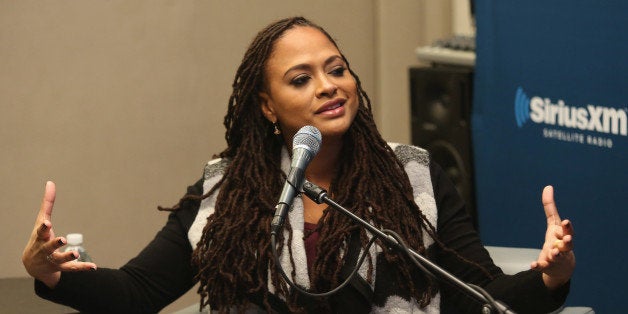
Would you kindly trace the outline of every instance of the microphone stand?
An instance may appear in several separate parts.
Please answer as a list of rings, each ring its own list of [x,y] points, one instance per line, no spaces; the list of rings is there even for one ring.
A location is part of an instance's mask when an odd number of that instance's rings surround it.
[[[410,258],[413,258],[429,269],[428,273],[432,272],[438,275],[442,279],[452,284],[484,304],[482,309],[482,313],[490,314],[493,307],[499,313],[515,313],[504,304],[491,298],[487,293],[480,288],[476,286],[481,292],[473,288],[471,285],[464,282],[411,249],[403,246],[395,239],[349,211],[328,197],[325,190],[310,182],[305,180],[303,184],[303,191],[310,199],[319,204],[325,203],[349,217],[360,224],[378,238],[382,240],[391,247],[410,254]],[[421,269],[426,269],[418,265]]]

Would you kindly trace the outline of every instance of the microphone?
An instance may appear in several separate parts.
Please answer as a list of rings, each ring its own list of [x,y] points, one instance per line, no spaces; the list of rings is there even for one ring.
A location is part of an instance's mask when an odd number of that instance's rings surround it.
[[[322,136],[320,132],[316,127],[310,126],[304,126],[297,132],[293,138],[293,150],[291,167],[282,191],[275,209],[275,213],[271,225],[271,234],[277,234],[281,228],[295,196],[300,192],[304,179],[304,172],[312,158],[318,153],[322,140]]]

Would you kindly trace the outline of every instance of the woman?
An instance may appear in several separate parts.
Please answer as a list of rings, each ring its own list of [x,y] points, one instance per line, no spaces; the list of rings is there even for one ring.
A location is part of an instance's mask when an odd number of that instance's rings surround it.
[[[541,312],[553,310],[565,301],[575,263],[571,223],[558,217],[551,187],[544,189],[542,198],[548,221],[545,243],[541,254],[528,271],[507,277],[493,263],[481,244],[462,201],[439,167],[430,161],[425,151],[415,147],[385,143],[375,126],[369,99],[332,38],[321,28],[303,18],[297,17],[275,22],[260,32],[249,47],[236,74],[225,120],[227,148],[206,166],[203,178],[189,188],[185,197],[172,210],[167,224],[143,251],[119,270],[96,268],[96,264],[75,262],[75,253],[57,251],[66,241],[52,232],[51,214],[55,195],[54,184],[48,182],[39,216],[23,257],[25,268],[36,279],[36,292],[42,297],[89,312],[157,312],[200,281],[201,303],[221,312],[232,310],[279,312],[415,312],[478,311],[481,304],[426,276],[401,254],[377,244],[366,251],[368,257],[358,272],[360,276],[336,295],[321,300],[304,297],[293,291],[279,275],[270,245],[270,228],[275,206],[289,167],[292,137],[303,125],[313,125],[323,133],[322,147],[305,172],[306,179],[328,190],[331,197],[354,213],[381,228],[391,229],[401,235],[412,249],[428,257],[463,280],[480,286],[518,312]],[[343,215],[302,197],[295,200],[278,241],[279,262],[294,283],[315,292],[327,292],[343,281],[359,253],[364,251],[371,236]]]

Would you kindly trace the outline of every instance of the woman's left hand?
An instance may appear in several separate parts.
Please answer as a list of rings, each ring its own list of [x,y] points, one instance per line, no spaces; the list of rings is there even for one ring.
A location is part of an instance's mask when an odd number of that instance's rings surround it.
[[[545,237],[545,241],[541,252],[537,260],[531,263],[531,268],[542,272],[544,284],[550,289],[555,289],[566,283],[571,277],[575,267],[575,256],[573,252],[573,226],[569,220],[561,220],[556,207],[554,199],[554,191],[552,186],[546,186],[543,191],[542,196],[542,200],[547,220],[547,229]]]

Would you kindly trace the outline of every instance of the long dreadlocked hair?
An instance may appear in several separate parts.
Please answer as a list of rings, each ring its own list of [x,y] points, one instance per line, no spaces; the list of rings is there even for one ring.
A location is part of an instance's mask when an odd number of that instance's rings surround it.
[[[281,150],[284,145],[283,138],[273,134],[272,125],[263,117],[258,96],[264,88],[265,67],[275,43],[286,31],[295,27],[311,27],[319,30],[338,48],[334,40],[325,30],[302,17],[295,17],[277,21],[259,32],[247,50],[235,76],[225,118],[227,148],[218,155],[231,161],[221,180],[201,198],[205,198],[218,191],[214,214],[209,217],[191,261],[199,268],[197,276],[200,282],[201,307],[209,304],[212,309],[227,313],[231,307],[242,308],[247,302],[247,296],[254,293],[262,294],[265,308],[270,312],[268,281],[276,288],[275,294],[284,295],[291,311],[300,311],[295,295],[277,272],[270,245],[270,227],[276,201],[286,177],[280,167]],[[359,78],[350,68],[346,58],[341,54],[357,85],[359,108],[355,119],[345,136],[342,156],[359,156],[359,158],[341,158],[336,177],[332,180],[329,190],[334,199],[357,215],[383,228],[394,230],[404,238],[409,246],[421,254],[427,254],[423,241],[423,232],[427,232],[441,247],[450,251],[437,239],[435,230],[413,200],[412,188],[402,165],[375,126],[369,98],[362,88]],[[334,287],[341,281],[342,251],[347,252],[347,239],[359,227],[343,215],[326,210],[319,228],[320,235],[317,247],[318,253],[310,275],[312,290],[322,292]],[[398,283],[416,299],[422,307],[428,305],[437,288],[435,282],[415,271],[415,267],[401,254],[384,249],[384,255],[387,261],[398,265]],[[372,280],[373,258],[368,256],[368,280]],[[363,249],[369,239],[362,229],[360,238]],[[283,235],[279,234],[279,250],[283,247]],[[292,231],[291,223],[286,220],[285,229]],[[344,243],[342,250],[338,249],[338,243]],[[288,242],[300,239],[288,238]],[[290,260],[294,267],[294,261],[290,255]],[[353,195],[369,196],[359,198]]]

